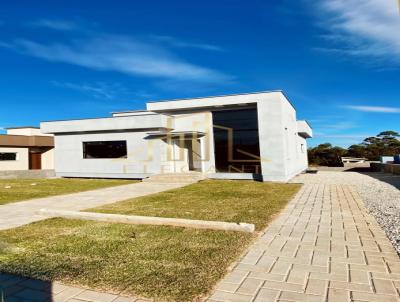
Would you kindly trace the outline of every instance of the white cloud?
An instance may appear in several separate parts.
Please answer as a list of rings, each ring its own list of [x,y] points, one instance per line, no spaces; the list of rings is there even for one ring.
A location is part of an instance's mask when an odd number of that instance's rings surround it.
[[[220,47],[215,45],[203,43],[196,43],[183,41],[174,37],[168,36],[153,35],[149,36],[154,40],[159,41],[163,43],[166,43],[174,47],[181,48],[192,48],[213,51],[222,51],[224,50]]]
[[[42,19],[29,23],[30,26],[47,28],[50,29],[54,30],[67,31],[77,30],[81,27],[76,24],[76,23],[69,21],[65,20],[47,19]]]
[[[62,62],[99,70],[120,72],[131,75],[135,75],[187,81],[212,82],[226,82],[232,79],[230,76],[215,70],[186,62],[161,46],[125,36],[109,35],[95,36],[90,36],[83,39],[79,39],[71,40],[67,42],[47,44],[25,39],[18,39],[11,43],[6,43],[12,45],[14,50],[24,54],[40,58],[49,61]]]
[[[400,108],[398,107],[393,107],[373,106],[367,106],[359,105],[361,106],[353,105],[346,105],[348,106],[344,106],[344,108],[352,109],[353,110],[365,112],[384,113],[400,113]]]
[[[62,87],[82,92],[86,93],[93,96],[97,98],[100,98],[111,99],[115,97],[115,87],[102,83],[96,84],[82,83],[76,84],[78,83],[63,82],[53,81],[52,84],[59,87]]]
[[[351,129],[357,127],[357,126],[355,123],[346,121],[342,121],[338,122],[329,124],[324,124],[320,125],[320,128],[324,128],[332,130],[344,130]]]
[[[51,81],[52,84],[58,87],[65,88],[77,91],[92,96],[96,98],[108,100],[117,100],[134,98],[150,98],[155,96],[155,95],[144,90],[132,91],[119,83],[107,83],[103,82],[89,83],[75,83],[67,82]]]
[[[327,51],[355,56],[368,56],[393,62],[400,63],[400,20],[398,2],[397,0],[323,0],[316,5],[321,13],[321,25],[326,29],[329,34],[323,36],[331,43],[335,43],[335,47],[330,48],[319,48],[325,51]]]
[[[319,133],[315,133],[315,137],[321,138],[325,138],[342,139],[347,139],[356,140],[363,139],[372,135],[367,134],[331,134]]]

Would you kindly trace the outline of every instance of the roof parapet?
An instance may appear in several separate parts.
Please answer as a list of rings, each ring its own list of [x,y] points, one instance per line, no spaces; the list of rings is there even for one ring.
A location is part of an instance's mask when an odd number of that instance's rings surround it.
[[[311,127],[307,121],[303,120],[298,120],[297,123],[298,131],[298,135],[304,138],[312,138],[313,136],[313,132]]]

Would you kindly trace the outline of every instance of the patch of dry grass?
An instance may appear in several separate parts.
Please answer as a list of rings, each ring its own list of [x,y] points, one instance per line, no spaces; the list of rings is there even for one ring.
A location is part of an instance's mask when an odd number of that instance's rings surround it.
[[[132,180],[106,179],[70,179],[60,178],[58,179],[0,179],[0,205],[20,201],[31,199],[78,192],[92,190],[114,186],[128,184],[136,182]]]
[[[234,232],[220,232],[156,226],[139,226],[91,222],[78,220],[51,219],[15,229],[0,232],[0,240],[6,249],[0,250],[0,271],[27,276],[49,281],[60,280],[71,284],[87,286],[91,288],[174,301],[189,301],[206,292],[224,275],[227,267],[243,250],[253,238],[251,234]]]
[[[172,217],[192,219],[254,223],[256,226],[256,230],[262,230],[267,225],[270,216],[278,211],[300,188],[300,184],[289,184],[267,183],[248,181],[220,180],[207,180],[192,185],[155,194],[106,205],[92,209],[86,210],[91,212],[166,217]]]

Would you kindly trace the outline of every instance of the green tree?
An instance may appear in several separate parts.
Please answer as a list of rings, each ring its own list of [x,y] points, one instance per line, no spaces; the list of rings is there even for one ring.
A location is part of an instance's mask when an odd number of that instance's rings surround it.
[[[364,156],[370,160],[379,160],[381,156],[393,156],[400,153],[400,139],[399,141],[400,134],[394,131],[384,131],[373,137],[368,137],[360,144],[365,147],[365,152]]]
[[[308,152],[310,164],[332,166],[338,166],[342,165],[340,157],[346,156],[366,158],[369,160],[379,160],[381,156],[393,156],[400,153],[400,135],[397,131],[388,130],[379,133],[375,136],[367,137],[359,144],[351,145],[347,150],[339,147],[334,147],[329,143],[321,144],[313,148],[309,148]]]
[[[346,155],[347,156],[351,157],[364,158],[366,153],[366,149],[364,145],[358,144],[354,144],[356,145],[351,145],[348,149]]]
[[[310,164],[326,166],[342,166],[341,157],[346,154],[347,150],[337,146],[333,147],[330,143],[325,143],[317,146],[313,148],[309,148],[308,152],[308,156]]]

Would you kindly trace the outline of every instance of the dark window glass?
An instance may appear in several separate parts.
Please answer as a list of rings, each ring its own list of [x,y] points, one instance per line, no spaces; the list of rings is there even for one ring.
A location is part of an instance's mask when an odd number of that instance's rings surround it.
[[[218,172],[261,173],[259,143],[257,108],[252,108],[250,109],[245,109],[218,111],[212,112],[213,117],[214,137],[214,141],[216,168]]]
[[[94,142],[83,142],[83,157],[88,159],[93,158],[127,158],[127,145],[126,141],[98,141]]]
[[[0,161],[16,161],[17,157],[17,153],[10,153],[12,152],[8,153],[8,152],[6,153],[0,153]]]

